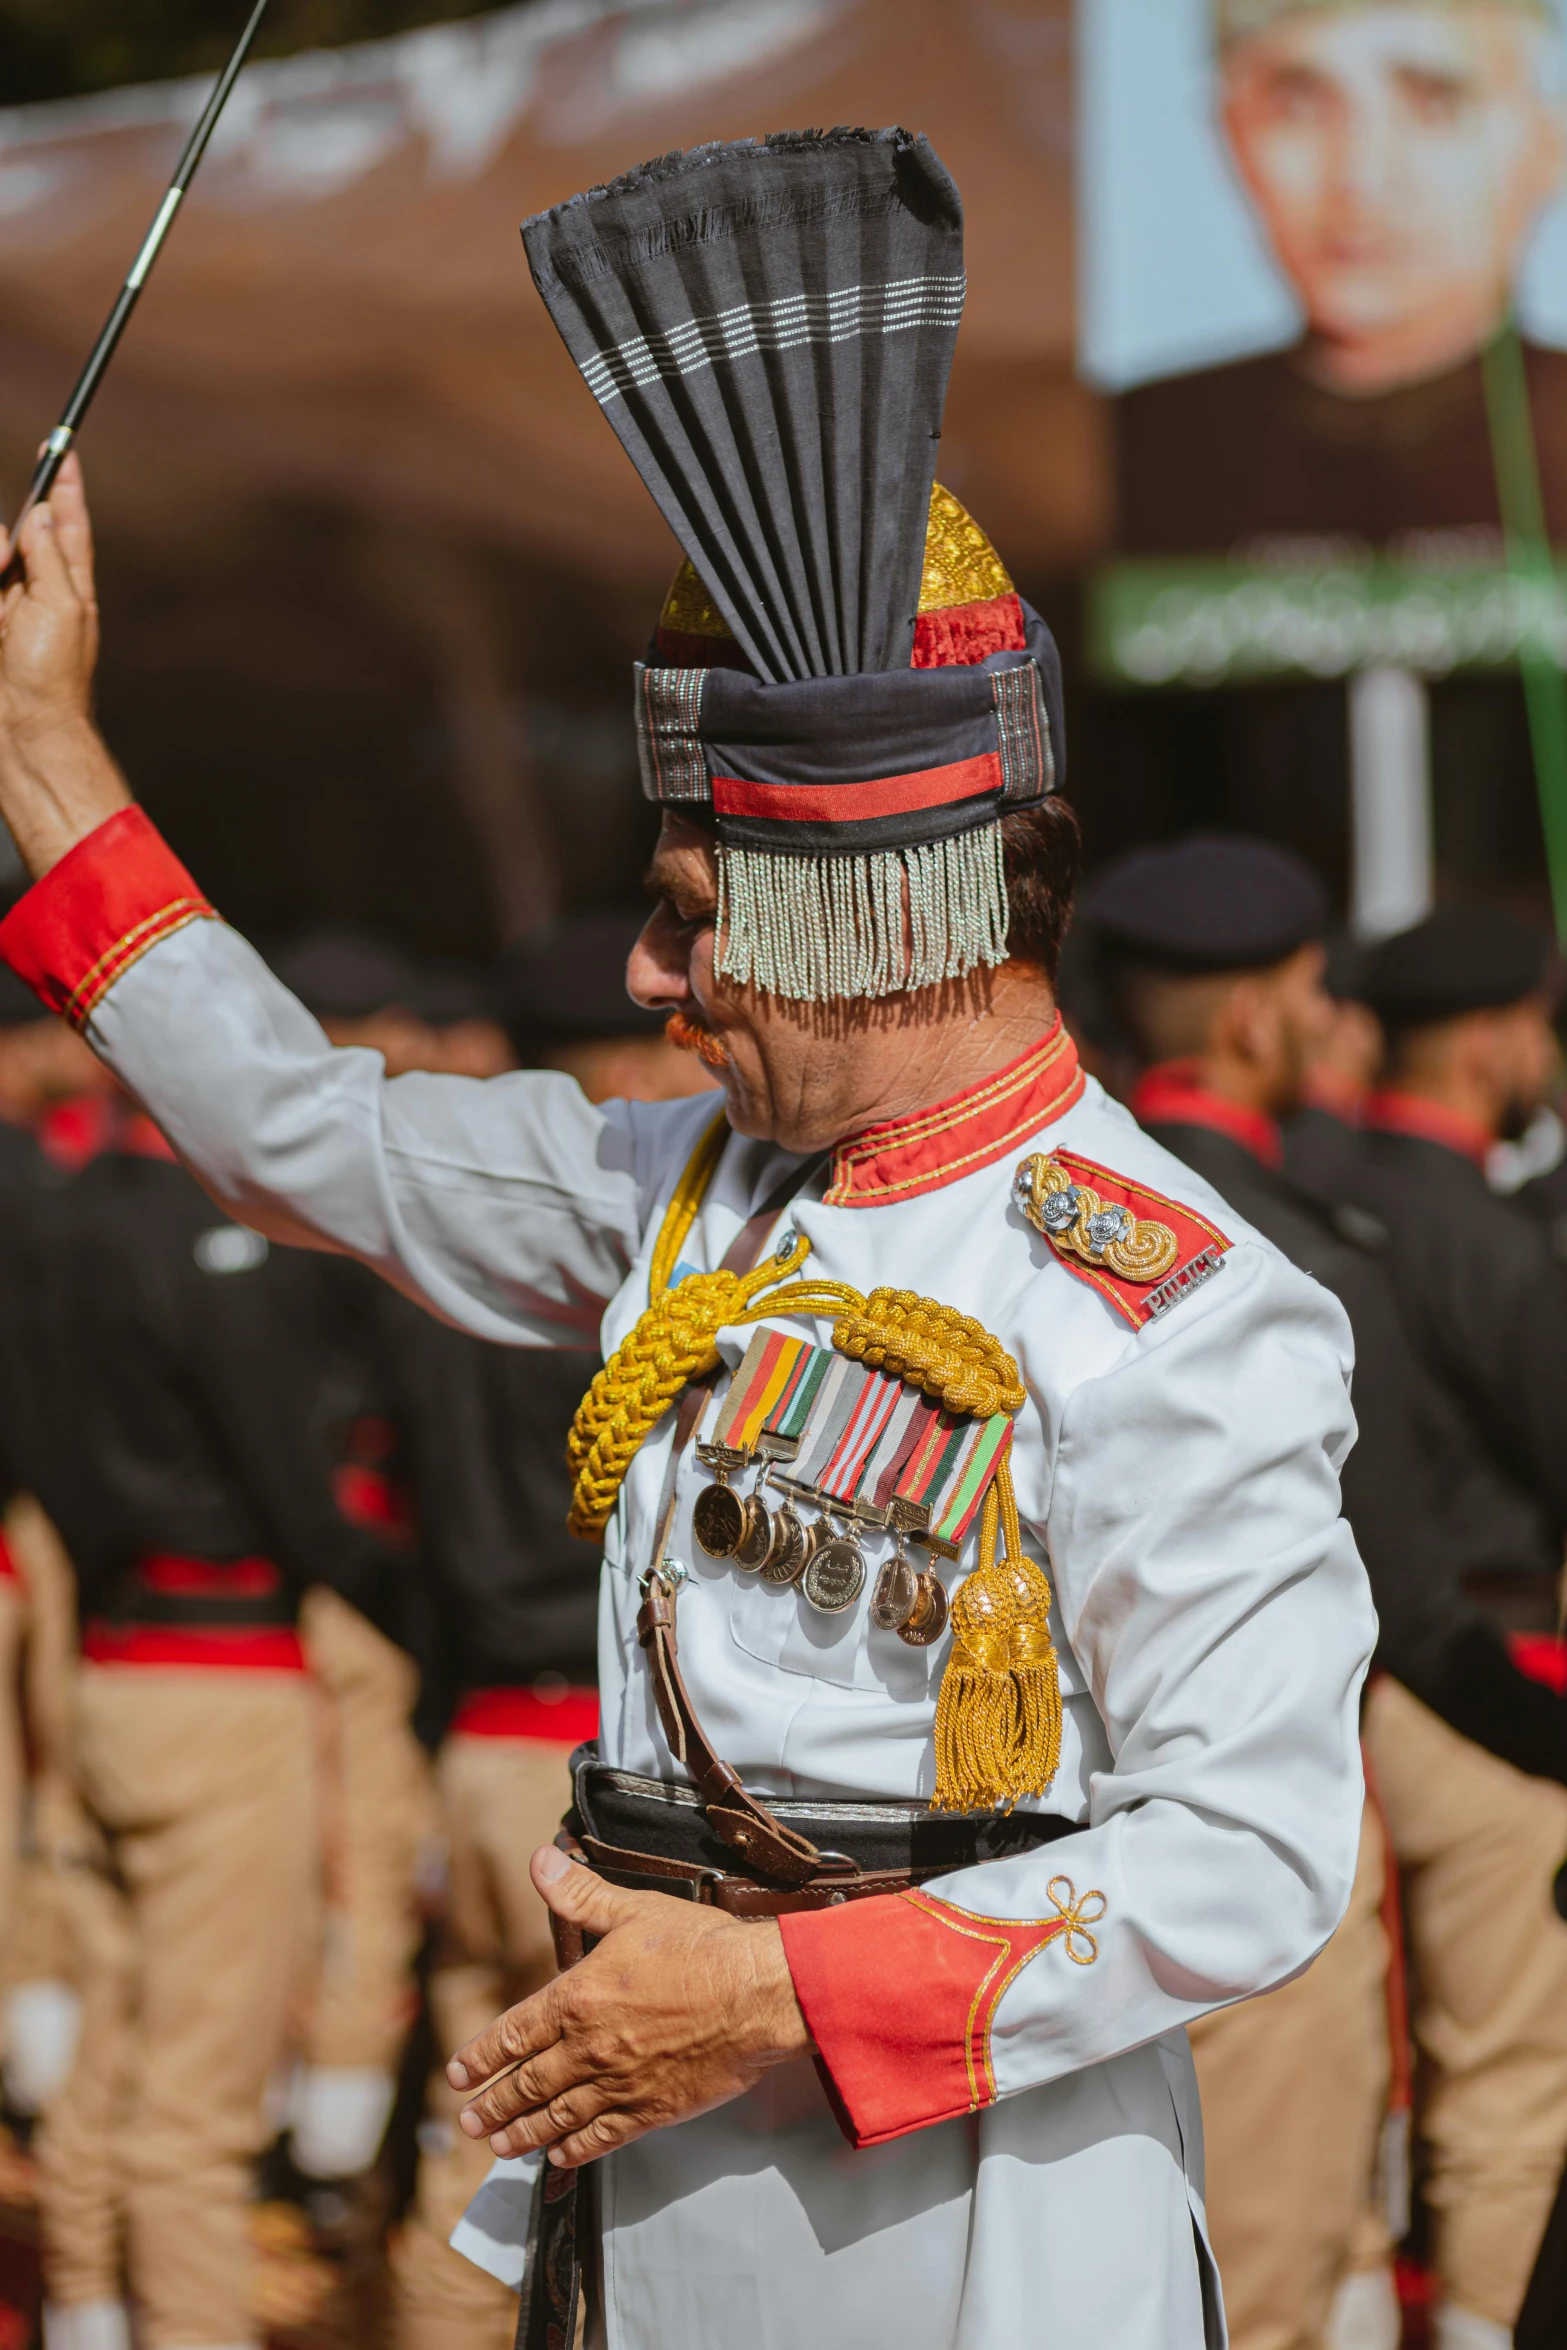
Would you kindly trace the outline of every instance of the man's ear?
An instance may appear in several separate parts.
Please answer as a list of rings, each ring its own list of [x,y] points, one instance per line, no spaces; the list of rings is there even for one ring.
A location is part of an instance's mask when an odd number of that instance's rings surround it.
[[[1259,1031],[1267,1016],[1263,985],[1255,974],[1239,975],[1216,1001],[1208,1029],[1206,1052],[1215,1057],[1230,1056],[1253,1065],[1267,1048]]]

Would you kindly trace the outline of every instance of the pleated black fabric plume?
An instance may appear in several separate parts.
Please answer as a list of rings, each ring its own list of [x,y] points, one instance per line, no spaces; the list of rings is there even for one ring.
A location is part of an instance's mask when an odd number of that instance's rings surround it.
[[[522,232],[534,280],[573,357],[757,675],[772,683],[909,668],[945,389],[963,303],[962,214],[958,191],[924,138],[902,130],[836,130],[709,146],[657,160],[527,222]]]

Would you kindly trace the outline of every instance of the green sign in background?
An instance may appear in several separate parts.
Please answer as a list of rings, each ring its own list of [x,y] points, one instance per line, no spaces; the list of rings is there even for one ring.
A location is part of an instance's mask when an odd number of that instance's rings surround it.
[[[1092,583],[1089,646],[1096,671],[1109,681],[1131,687],[1214,687],[1285,677],[1337,678],[1367,667],[1391,664],[1437,678],[1459,669],[1511,669],[1528,657],[1567,670],[1567,561],[1530,575],[1494,564],[1425,565],[1369,558],[1362,562],[1270,565],[1215,558],[1173,562],[1130,558],[1106,566]]]

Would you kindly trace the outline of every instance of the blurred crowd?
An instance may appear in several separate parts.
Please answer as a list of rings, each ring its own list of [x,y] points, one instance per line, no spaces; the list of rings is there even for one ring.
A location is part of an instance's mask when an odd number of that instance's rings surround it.
[[[446,2243],[491,2159],[456,2130],[444,2058],[554,1970],[547,1917],[527,1875],[531,1850],[553,1837],[569,1798],[567,1755],[596,1729],[597,1550],[566,1536],[565,1431],[598,1362],[596,1317],[586,1308],[580,1352],[493,1348],[441,1324],[354,1264],[281,1246],[222,1217],[82,1041],[5,974],[0,987],[0,1465],[6,1496],[0,1563],[0,2103],[0,2208],[22,2234],[35,2211],[49,2350],[128,2350],[132,2340],[239,2350],[266,2337],[511,2350],[516,2299]],[[602,1097],[669,1098],[713,1083],[624,993],[623,965],[640,917],[606,914],[557,925],[489,973],[419,964],[371,936],[327,931],[287,943],[269,958],[336,1044],[381,1055],[391,1075],[491,1079],[526,1064]]]
[[[527,1860],[566,1808],[568,1752],[595,1731],[596,1551],[566,1536],[565,1428],[598,1360],[589,1304],[577,1352],[495,1348],[446,1327],[363,1269],[224,1220],[76,1035],[7,978],[0,999],[0,1400],[0,1810],[0,2211],[36,2209],[47,2350],[385,2340],[405,2350],[511,2350],[514,2295],[448,2245],[490,2162],[458,2129],[443,2059],[555,1964]],[[1237,2350],[1396,2350],[1414,2276],[1435,2277],[1437,2350],[1560,2342],[1567,2269],[1567,1928],[1554,1891],[1567,1850],[1567,1661],[1560,1566],[1567,1505],[1567,1131],[1557,1110],[1559,961],[1547,932],[1510,913],[1458,903],[1369,948],[1333,934],[1318,878],[1277,846],[1212,834],[1132,853],[1095,877],[1068,942],[1062,1005],[1086,1064],[1217,1196],[1342,1299],[1355,1335],[1358,1440],[1342,1488],[1383,1624],[1365,1721],[1368,1791],[1360,1871],[1345,1924],[1307,1975],[1196,2026],[1211,2220]],[[546,1069],[594,1097],[670,1098],[714,1082],[622,989],[634,914],[563,922],[486,974],[416,963],[376,938],[323,931],[268,956],[334,1043],[380,1055],[399,1079]]]
[[[1308,867],[1272,844],[1213,835],[1131,853],[1095,878],[1070,940],[1063,1003],[1085,1058],[1146,1128],[1297,1265],[1338,1294],[1354,1334],[1357,1443],[1342,1468],[1342,1501],[1370,1577],[1382,1629],[1362,1721],[1368,1787],[1359,1871],[1346,1920],[1312,1968],[1277,1992],[1208,2014],[1191,2031],[1202,2093],[1209,2215],[1236,2350],[1398,2350],[1407,2299],[1429,2302],[1435,2350],[1542,2350],[1567,2338],[1567,2213],[1557,2199],[1567,2147],[1567,1675],[1562,1568],[1567,1492],[1567,1140],[1558,1111],[1560,960],[1547,930],[1499,908],[1456,902],[1370,947],[1330,936],[1326,895]]]

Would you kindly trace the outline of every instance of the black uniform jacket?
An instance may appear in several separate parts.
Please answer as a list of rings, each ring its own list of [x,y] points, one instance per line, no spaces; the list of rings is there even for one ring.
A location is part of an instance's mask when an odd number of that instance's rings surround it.
[[[1558,1263],[1567,1269],[1567,1160],[1562,1160],[1546,1173],[1527,1182],[1512,1196],[1513,1204],[1531,1216],[1546,1232],[1552,1254]]]
[[[1436,1458],[1444,1501],[1474,1573],[1474,1588],[1501,1620],[1521,1630],[1554,1630],[1567,1506],[1567,1275],[1555,1257],[1548,1229],[1490,1190],[1482,1168],[1460,1151],[1416,1135],[1368,1129],[1352,1175],[1354,1196],[1375,1213],[1387,1230],[1387,1259],[1411,1341],[1439,1384],[1448,1409]]]
[[[1431,1449],[1452,1416],[1410,1345],[1383,1257],[1393,1258],[1375,1215],[1326,1206],[1229,1136],[1195,1125],[1151,1125],[1157,1139],[1195,1169],[1291,1261],[1337,1294],[1351,1321],[1356,1355],[1353,1400],[1360,1433],[1342,1473],[1343,1505],[1370,1579],[1381,1625],[1377,1661],[1455,1729],[1523,1770],[1567,1782],[1567,1703],[1514,1667],[1497,1625],[1465,1591],[1465,1569],[1472,1561],[1445,1516]]]
[[[576,1408],[599,1365],[597,1353],[497,1346],[453,1329],[367,1275],[366,1300],[379,1335],[385,1388],[403,1435],[403,1468],[410,1481],[440,1640],[440,1656],[424,1660],[428,1679],[444,1682],[450,1696],[476,1688],[530,1685],[546,1674],[586,1688],[597,1684],[596,1623],[600,1549],[565,1532],[569,1492],[564,1446]]]
[[[28,1132],[0,1123],[0,1501],[37,1484],[41,1475],[40,1450],[46,1431],[40,1353],[43,1271],[55,1244],[54,1231],[65,1211],[63,1196],[69,1180],[49,1163]]]
[[[37,1485],[77,1564],[83,1615],[125,1622],[292,1623],[306,1586],[328,1584],[399,1639],[411,1566],[372,1531],[348,1523],[333,1497],[334,1443],[324,1412],[318,1258],[275,1247],[225,1219],[186,1171],[164,1159],[115,1151],[99,1157],[75,1180],[41,1279],[50,1431]],[[233,1604],[148,1590],[145,1563],[150,1557],[221,1566],[265,1559],[280,1572],[277,1592]]]

